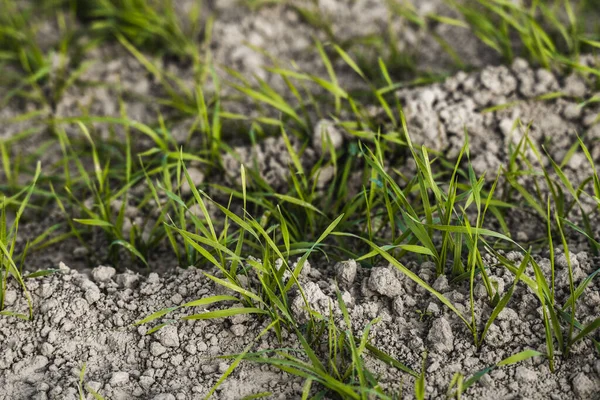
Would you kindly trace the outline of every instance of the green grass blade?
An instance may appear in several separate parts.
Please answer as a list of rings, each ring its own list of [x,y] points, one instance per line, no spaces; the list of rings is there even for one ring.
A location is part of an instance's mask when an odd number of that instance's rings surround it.
[[[107,227],[114,227],[114,225],[109,222],[103,220],[97,219],[80,219],[74,218],[73,221],[74,221],[81,224],[90,226]]]
[[[225,318],[237,315],[252,314],[267,314],[267,311],[258,308],[250,307],[234,307],[226,309],[215,311],[211,311],[199,314],[195,314],[183,317],[181,318],[184,320],[200,320],[221,318]]]
[[[109,247],[111,247],[115,245],[118,245],[123,247],[138,258],[138,259],[142,261],[144,265],[149,268],[149,266],[144,256],[131,244],[130,243],[123,240],[116,240],[111,243]]]

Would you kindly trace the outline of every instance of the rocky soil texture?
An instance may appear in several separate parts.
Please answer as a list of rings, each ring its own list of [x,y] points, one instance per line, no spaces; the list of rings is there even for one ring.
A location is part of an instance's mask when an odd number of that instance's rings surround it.
[[[0,363],[3,399],[77,399],[81,368],[85,365],[85,384],[109,399],[149,398],[154,399],[190,399],[204,397],[233,361],[216,356],[240,353],[267,324],[254,317],[238,316],[212,321],[192,321],[173,323],[150,335],[148,326],[132,324],[165,307],[174,307],[223,291],[196,269],[178,270],[163,276],[153,273],[146,277],[128,271],[117,274],[115,268],[103,266],[93,269],[89,277],[61,263],[59,273],[30,283],[37,314],[33,323],[3,318],[0,322],[0,337],[4,346]],[[309,304],[314,310],[326,314],[331,306],[337,319],[341,317],[335,294],[338,284],[356,330],[361,330],[374,319],[380,319],[372,328],[372,343],[417,371],[422,362],[423,351],[427,350],[427,394],[433,398],[445,397],[453,373],[481,370],[525,349],[545,350],[545,340],[537,300],[525,287],[518,287],[508,306],[498,317],[481,349],[474,347],[472,336],[455,314],[391,266],[384,265],[365,271],[354,259],[331,265],[306,265],[301,279]],[[589,342],[583,342],[574,349],[568,359],[560,362],[552,374],[544,357],[535,357],[525,362],[495,369],[467,393],[467,398],[511,398],[517,393],[524,398],[591,399],[600,394],[600,361]],[[258,393],[271,392],[274,399],[301,398],[303,382],[284,373],[250,363],[243,363],[217,391],[216,398],[239,399]],[[444,276],[435,279],[434,264],[409,265],[465,314],[469,311],[469,285],[451,285]],[[369,357],[367,363],[374,373],[381,374],[381,383],[391,391],[402,392],[407,399],[412,397],[413,378]],[[571,256],[577,282],[598,269],[598,259],[581,252]],[[254,351],[299,346],[293,336],[286,337],[281,345],[273,334],[259,338]],[[597,282],[589,288],[590,294],[580,306],[582,315],[598,315],[600,308],[599,286]],[[497,267],[489,274],[504,294],[512,286],[514,277]],[[167,321],[211,309],[207,308],[178,308]],[[293,313],[301,321],[307,317],[300,294],[293,301]],[[484,316],[491,312],[489,305],[481,300],[476,306],[477,315]],[[563,272],[556,283],[566,293],[569,278]],[[17,289],[12,289],[8,296],[9,303],[22,302]],[[506,257],[519,261],[519,253],[508,253]],[[558,255],[560,265],[566,267],[565,255]],[[539,263],[549,265],[549,260],[540,258]],[[476,291],[486,293],[481,285]]]

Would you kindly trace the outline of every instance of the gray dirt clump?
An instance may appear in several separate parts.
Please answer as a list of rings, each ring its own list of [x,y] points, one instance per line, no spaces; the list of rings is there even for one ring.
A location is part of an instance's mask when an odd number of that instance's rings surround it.
[[[223,157],[223,165],[229,179],[235,182],[241,183],[240,167],[242,163],[248,168],[252,168],[256,165],[261,176],[271,187],[277,191],[284,191],[288,186],[289,173],[293,161],[287,146],[282,136],[277,137],[270,137],[256,144],[256,146],[240,146],[234,147],[230,153],[226,153]],[[317,159],[315,151],[310,147],[301,152],[302,146],[297,140],[290,138],[293,149],[293,151],[299,153],[305,168],[309,168]]]
[[[348,260],[336,263],[334,267],[336,274],[338,282],[342,287],[349,287],[353,284],[356,277],[357,272],[358,264],[355,260]]]
[[[473,167],[480,174],[488,170],[488,178],[493,179],[499,166],[508,162],[508,147],[519,143],[526,129],[519,127],[518,120],[526,127],[531,121],[529,136],[538,146],[544,143],[555,160],[561,161],[569,147],[576,139],[576,133],[582,134],[586,132],[587,143],[594,158],[600,157],[600,146],[595,138],[600,137],[600,125],[596,119],[600,111],[599,106],[580,107],[579,100],[593,97],[593,77],[573,74],[566,76],[543,69],[535,69],[522,59],[516,59],[511,66],[487,66],[477,73],[460,72],[441,83],[419,88],[403,89],[397,92],[405,110],[410,134],[415,142],[446,153],[449,157],[457,155],[463,145],[466,131],[469,136]],[[582,157],[572,157],[566,167],[566,174],[577,181],[578,172],[587,167]],[[591,56],[582,56],[581,62],[586,65],[598,65],[598,60]],[[558,97],[544,100],[542,96],[558,92],[563,94]]]
[[[396,277],[390,268],[382,267],[377,267],[372,270],[369,282],[370,289],[384,296],[393,298],[402,293],[401,284]]]
[[[430,345],[438,352],[451,352],[454,348],[453,344],[454,340],[452,329],[449,322],[444,317],[440,317],[434,321],[432,325],[427,338]]]

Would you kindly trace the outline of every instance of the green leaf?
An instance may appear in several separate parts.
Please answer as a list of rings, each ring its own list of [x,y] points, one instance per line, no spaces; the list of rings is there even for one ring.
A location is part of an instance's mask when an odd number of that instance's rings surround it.
[[[570,306],[573,301],[577,301],[577,299],[581,296],[592,281],[594,277],[600,273],[600,268],[595,271],[586,277],[578,286],[574,292],[565,303],[562,308],[563,311]]]
[[[498,367],[512,364],[520,362],[533,357],[540,356],[544,356],[544,354],[535,350],[529,349],[520,352],[509,357],[497,363]]]
[[[60,269],[48,269],[44,270],[40,270],[29,274],[24,276],[23,278],[26,279],[30,279],[34,278],[47,276],[52,275],[61,271]]]
[[[232,290],[239,293],[260,303],[262,303],[261,297],[249,291],[230,281],[218,278],[210,274],[203,272],[205,276],[222,286]]]
[[[291,106],[284,101],[279,99],[273,99],[264,94],[253,89],[234,84],[232,84],[233,87],[244,94],[256,100],[267,104],[289,116],[299,123],[302,127],[306,128],[306,125]]]
[[[191,301],[184,304],[180,307],[196,307],[211,304],[218,302],[229,301],[239,301],[239,299],[233,296],[225,295],[215,295],[217,296],[212,296],[205,298],[200,299]]]
[[[371,344],[367,343],[366,348],[372,355],[381,361],[402,371],[407,373],[415,378],[418,377],[418,373],[412,369],[387,354]]]
[[[174,321],[167,321],[169,322],[162,323],[150,329],[146,332],[146,335],[150,335],[158,331],[167,326],[171,325]]]
[[[424,400],[425,398],[425,391],[426,387],[425,382],[425,373],[426,361],[426,357],[424,357],[422,365],[422,369],[420,374],[415,383],[415,396],[417,400]]]
[[[119,239],[114,241],[110,244],[110,247],[116,245],[124,247],[126,249],[140,260],[148,267],[149,267],[148,263],[144,257],[133,245],[128,242]]]
[[[74,217],[73,221],[85,225],[103,227],[115,227],[110,223],[106,221],[98,219],[75,219]]]
[[[180,307],[170,307],[168,308],[162,309],[152,314],[141,320],[134,322],[134,325],[139,325],[147,323],[155,320],[179,308]]]
[[[571,342],[571,345],[583,339],[589,335],[596,330],[600,328],[600,317],[598,317],[583,328],[580,333],[576,336],[575,336]]]
[[[364,79],[367,80],[363,72],[362,71],[350,56],[340,47],[336,44],[333,44],[334,48],[346,63],[359,75]]]
[[[20,313],[14,312],[7,310],[2,310],[1,312],[0,310],[0,315],[2,315],[11,317],[15,317],[26,321],[30,319],[30,318],[28,315]]]
[[[516,363],[537,356],[543,356],[544,354],[534,350],[529,349],[513,355],[501,361],[495,365],[490,366],[483,369],[474,374],[474,375],[464,382],[462,389],[465,390],[477,382],[485,375],[496,368]]]
[[[393,84],[392,80],[391,79],[386,65],[381,57],[378,58],[378,62],[380,69],[380,70],[388,86],[392,86]]]
[[[432,257],[435,257],[435,255],[431,250],[426,247],[417,245],[411,245],[408,244],[404,245],[399,245],[398,247],[402,249],[410,252],[419,254],[428,255]]]
[[[345,215],[346,214],[341,214],[333,221],[332,221],[319,237],[315,243],[316,244],[321,243],[326,237],[330,235],[344,217]]]
[[[267,314],[267,311],[258,308],[248,307],[236,307],[223,310],[213,311],[183,317],[182,319],[187,320],[199,320],[220,318],[224,318],[237,315],[250,314]]]

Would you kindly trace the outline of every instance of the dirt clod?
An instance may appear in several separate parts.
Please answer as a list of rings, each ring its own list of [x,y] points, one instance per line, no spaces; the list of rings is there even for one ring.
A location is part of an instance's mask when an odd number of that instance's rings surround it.
[[[340,262],[336,263],[334,267],[336,274],[338,282],[342,287],[346,288],[352,286],[356,277],[358,265],[355,260],[347,260]]]
[[[451,326],[447,319],[443,317],[435,319],[431,327],[427,338],[429,342],[437,352],[446,353],[451,352],[454,348],[454,337]]]
[[[369,287],[376,292],[387,297],[394,298],[402,293],[401,284],[394,274],[389,268],[383,267],[377,267],[372,270],[369,281]]]

